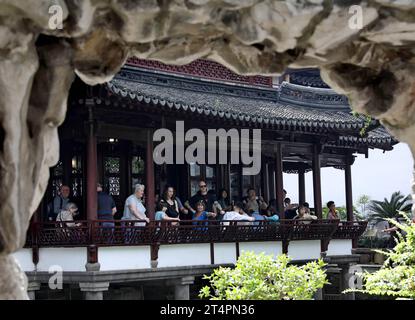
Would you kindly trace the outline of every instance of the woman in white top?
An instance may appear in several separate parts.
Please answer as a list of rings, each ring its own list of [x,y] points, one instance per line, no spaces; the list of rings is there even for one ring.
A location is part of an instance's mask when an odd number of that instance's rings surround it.
[[[144,207],[142,199],[144,195],[144,190],[145,186],[141,184],[137,184],[135,187],[135,193],[129,196],[126,200],[122,220],[144,220],[149,224],[149,219],[146,215],[146,208]],[[135,223],[135,226],[144,226],[147,224],[144,222]]]
[[[64,209],[59,212],[57,216],[56,221],[74,221],[74,215],[75,217],[78,213],[78,208],[76,204],[71,202],[69,202],[65,207]],[[66,226],[69,227],[79,226],[82,224],[78,223],[66,223]]]

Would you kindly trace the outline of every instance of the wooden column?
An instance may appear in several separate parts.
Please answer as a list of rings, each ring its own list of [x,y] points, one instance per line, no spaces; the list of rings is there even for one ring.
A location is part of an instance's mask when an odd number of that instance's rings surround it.
[[[322,219],[322,206],[321,185],[321,177],[320,158],[320,154],[317,145],[314,145],[313,156],[312,166],[313,168],[313,187],[314,201],[314,205],[315,213],[319,219]]]
[[[261,167],[261,176],[263,192],[263,196],[266,202],[269,203],[270,198],[269,187],[269,180],[268,167],[268,163],[264,161]]]
[[[345,167],[345,187],[346,199],[346,203],[347,221],[353,221],[353,205],[352,188],[351,167],[352,166],[348,163]]]
[[[147,129],[146,150],[146,164],[145,162],[146,170],[146,186],[145,184],[146,202],[145,201],[147,217],[151,219],[149,220],[154,220],[155,216],[155,180],[154,173],[153,150],[153,133],[151,129]]]
[[[87,220],[97,220],[97,141],[95,133],[94,122],[92,110],[92,105],[89,105],[88,135],[87,138]]]
[[[276,192],[276,198],[278,213],[279,213],[281,218],[284,218],[284,206],[283,201],[284,203],[283,192],[283,165],[282,152],[282,148],[280,143],[279,142],[276,146],[276,161],[275,170]]]
[[[274,165],[270,164],[269,163],[267,168],[268,170],[268,174],[269,190],[270,200],[273,199],[275,199],[276,194],[275,187],[275,174],[274,169],[275,171]]]
[[[305,171],[304,167],[300,167],[298,171],[298,178],[299,196],[299,204],[302,205],[305,201],[306,203],[305,192]]]

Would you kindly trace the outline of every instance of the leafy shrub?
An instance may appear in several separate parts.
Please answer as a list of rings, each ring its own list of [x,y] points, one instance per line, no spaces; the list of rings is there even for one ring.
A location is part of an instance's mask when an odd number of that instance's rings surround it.
[[[386,251],[376,250],[376,251],[384,254],[387,258],[381,268],[381,269],[373,273],[366,272],[359,275],[362,277],[363,289],[349,289],[344,292],[359,292],[372,295],[390,296],[394,297],[411,298],[415,298],[415,225],[405,213],[400,213],[406,220],[407,224],[401,224],[392,219],[386,219],[401,230],[398,234],[398,241],[395,247],[391,250]]]
[[[236,264],[235,268],[226,268],[222,267],[215,269],[210,276],[205,275],[203,278],[209,280],[211,287],[207,286],[201,289],[199,297],[214,300],[311,300],[316,292],[326,284],[328,284],[324,268],[325,264],[322,260],[314,261],[301,266],[289,264],[291,259],[287,256],[283,254],[274,259],[272,255],[266,255],[263,253],[257,255],[252,252],[244,252],[239,258]]]

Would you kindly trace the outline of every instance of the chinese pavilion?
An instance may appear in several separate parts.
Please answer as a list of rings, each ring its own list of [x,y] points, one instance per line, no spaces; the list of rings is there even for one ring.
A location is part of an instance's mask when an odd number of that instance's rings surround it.
[[[34,216],[26,247],[17,255],[32,284],[30,291],[39,290],[40,283],[47,282],[49,264],[61,265],[65,273],[64,282],[77,283],[89,298],[102,298],[102,294],[113,283],[149,281],[166,281],[176,287],[176,297],[189,298],[188,290],[184,290],[194,279],[218,265],[234,263],[241,250],[263,251],[277,254],[284,252],[293,256],[296,262],[319,258],[322,252],[337,259],[338,265],[346,265],[355,258],[351,254],[352,243],[365,229],[365,222],[354,222],[353,215],[351,167],[356,153],[368,155],[368,149],[391,150],[396,142],[377,121],[352,114],[347,98],[328,88],[315,69],[289,70],[279,78],[262,76],[240,76],[213,61],[197,60],[187,65],[173,66],[154,61],[131,58],[113,80],[105,84],[91,87],[76,79],[69,96],[66,120],[60,128],[60,161],[50,172],[50,181],[44,200]],[[320,220],[307,225],[299,225],[293,221],[282,221],[277,225],[262,223],[258,226],[228,226],[226,230],[213,221],[207,233],[199,234],[188,225],[178,226],[166,226],[165,233],[151,223],[144,231],[134,233],[134,226],[111,233],[112,240],[104,239],[97,218],[97,203],[96,182],[102,182],[116,202],[118,212],[116,219],[121,217],[125,199],[131,194],[136,183],[145,183],[147,213],[150,218],[154,218],[155,195],[167,184],[175,186],[179,197],[184,200],[196,192],[199,179],[204,179],[212,190],[228,189],[233,199],[242,197],[250,185],[267,201],[276,199],[279,212],[283,212],[283,172],[298,175],[299,203],[307,202],[305,188],[305,173],[311,171],[313,176],[314,211]],[[153,131],[159,128],[175,129],[176,121],[184,121],[185,128],[213,129],[248,128],[262,129],[262,162],[260,174],[252,176],[242,176],[242,165],[230,164],[213,165],[205,163],[155,165],[153,161]],[[345,194],[348,222],[322,220],[321,170],[324,166],[345,170]],[[51,201],[63,183],[69,185],[72,191],[71,199],[78,204],[81,214],[79,227],[62,231],[56,223],[44,222],[45,205]],[[130,240],[125,241],[125,232],[132,232]]]
[[[298,174],[299,202],[305,202],[304,172],[313,171],[314,202],[317,215],[321,217],[320,167],[332,167],[343,169],[345,173],[347,203],[349,218],[352,219],[352,197],[350,169],[356,153],[368,154],[369,147],[390,150],[396,142],[377,121],[366,122],[364,117],[352,115],[347,98],[327,88],[316,70],[290,70],[278,80],[262,76],[239,76],[217,63],[206,60],[198,60],[183,66],[170,66],[159,62],[132,58],[112,81],[100,86],[90,87],[78,82],[74,84],[68,104],[68,114],[65,122],[60,129],[61,155],[58,165],[52,169],[49,187],[46,197],[49,201],[56,193],[60,184],[64,183],[72,186],[73,196],[85,218],[95,202],[93,198],[88,208],[88,179],[102,181],[116,201],[118,212],[122,212],[124,200],[132,191],[133,185],[140,182],[147,186],[147,200],[154,199],[154,193],[168,183],[176,187],[178,196],[186,200],[196,191],[199,178],[205,179],[210,189],[224,187],[230,191],[232,197],[242,197],[248,186],[254,186],[266,200],[277,199],[279,208],[282,208],[282,172]],[[241,165],[216,165],[200,164],[155,166],[152,161],[152,133],[158,128],[174,129],[177,120],[184,121],[186,128],[257,128],[262,129],[262,171],[256,176],[241,176]]]

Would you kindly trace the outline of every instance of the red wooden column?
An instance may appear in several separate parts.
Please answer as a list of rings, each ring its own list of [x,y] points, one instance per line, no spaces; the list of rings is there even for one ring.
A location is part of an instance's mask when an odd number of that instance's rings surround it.
[[[279,142],[276,146],[276,163],[275,167],[276,195],[277,208],[281,218],[283,219],[285,217],[284,215],[284,211],[283,184],[283,165],[282,152],[282,148],[280,143]]]
[[[353,211],[353,206],[352,187],[351,168],[351,164],[347,163],[345,167],[345,187],[346,199],[346,203],[347,221],[352,221],[354,220]]]
[[[298,178],[299,196],[299,204],[301,204],[301,205],[306,201],[305,196],[305,171],[304,167],[300,167],[298,171]]]
[[[313,169],[313,185],[314,205],[315,213],[319,219],[322,219],[322,206],[321,185],[321,177],[320,158],[320,154],[318,150],[318,146],[314,144],[313,157],[312,165]]]
[[[273,164],[272,166],[272,163],[269,163],[267,167],[268,171],[268,175],[269,189],[270,200],[273,199],[275,199],[276,194],[275,187],[275,171],[274,173],[275,168]]]
[[[269,186],[269,179],[268,168],[268,164],[265,160],[262,164],[261,169],[261,180],[263,192],[263,196],[266,202],[268,203],[270,199]]]
[[[89,105],[88,133],[87,140],[87,221],[97,220],[97,141],[95,133],[95,129],[92,110],[92,105]]]
[[[154,173],[153,150],[153,133],[151,129],[147,129],[146,146],[146,164],[145,162],[146,170],[146,183],[145,187],[146,197],[146,213],[150,220],[154,220],[155,216],[155,182]]]

